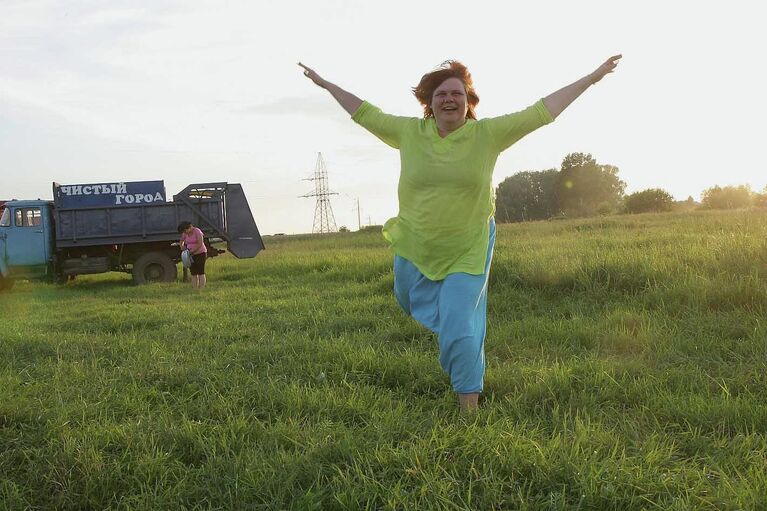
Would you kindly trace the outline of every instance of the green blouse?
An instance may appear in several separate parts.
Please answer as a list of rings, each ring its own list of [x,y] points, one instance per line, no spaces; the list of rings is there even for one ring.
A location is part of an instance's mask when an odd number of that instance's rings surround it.
[[[468,119],[464,125],[443,138],[439,136],[435,120],[395,116],[383,113],[380,109],[365,101],[351,118],[390,146],[400,151],[401,170],[398,188],[399,214],[385,223],[383,233],[395,253],[410,261],[430,280],[441,280],[451,273],[462,272],[479,275],[484,272],[489,232],[489,221],[495,210],[495,198],[492,183],[492,173],[499,154],[526,135],[554,119],[540,100],[525,110],[503,116],[476,121]]]

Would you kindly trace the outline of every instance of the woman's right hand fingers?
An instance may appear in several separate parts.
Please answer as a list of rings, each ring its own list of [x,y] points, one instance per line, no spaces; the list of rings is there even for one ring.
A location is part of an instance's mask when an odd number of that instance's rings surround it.
[[[297,64],[304,69],[304,75],[310,79],[319,86],[322,86],[323,81],[319,75],[314,71],[300,62]]]
[[[303,74],[308,77],[314,81],[314,77],[316,76],[316,73],[310,68],[299,62],[298,65],[304,69],[304,73]]]

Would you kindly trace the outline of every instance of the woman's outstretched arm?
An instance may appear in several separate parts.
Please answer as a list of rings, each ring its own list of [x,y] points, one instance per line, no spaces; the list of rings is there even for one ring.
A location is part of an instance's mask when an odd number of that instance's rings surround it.
[[[551,94],[543,99],[545,105],[551,114],[554,119],[590,86],[601,80],[605,75],[614,71],[622,55],[615,55],[608,59],[593,72],[577,81]]]
[[[362,104],[364,102],[354,95],[342,89],[336,85],[323,79],[313,70],[299,62],[298,65],[304,69],[304,75],[313,81],[317,85],[329,91],[331,94],[346,111],[352,116]]]

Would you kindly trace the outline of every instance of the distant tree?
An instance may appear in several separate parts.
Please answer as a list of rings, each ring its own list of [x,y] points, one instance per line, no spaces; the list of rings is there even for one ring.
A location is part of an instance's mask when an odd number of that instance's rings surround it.
[[[699,207],[699,203],[695,201],[692,196],[688,196],[687,200],[681,201],[675,201],[673,205],[673,211],[692,211]]]
[[[765,186],[761,193],[754,193],[752,198],[753,200],[752,205],[756,208],[767,208],[767,186]]]
[[[674,204],[674,198],[667,192],[658,188],[653,188],[633,193],[624,198],[624,210],[629,213],[662,212],[671,211]]]
[[[568,216],[590,216],[599,213],[614,211],[620,203],[627,184],[618,178],[619,169],[615,166],[598,164],[591,154],[577,153],[571,153],[564,158],[558,177],[555,192],[557,208]]]
[[[554,169],[540,171],[529,171],[517,173],[501,182],[496,190],[496,219],[500,222],[514,222],[547,219],[556,214],[555,191],[558,171]]]
[[[722,187],[716,186],[707,189],[702,193],[701,209],[733,209],[749,207],[752,203],[752,197],[753,193],[748,185],[742,185],[738,186],[728,186]]]
[[[346,226],[341,226],[340,228],[339,226],[338,232],[350,232],[349,228]]]

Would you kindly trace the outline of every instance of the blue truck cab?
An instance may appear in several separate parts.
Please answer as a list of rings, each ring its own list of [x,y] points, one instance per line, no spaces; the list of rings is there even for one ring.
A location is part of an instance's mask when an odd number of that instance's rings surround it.
[[[38,278],[50,276],[53,271],[55,232],[53,225],[52,206],[51,201],[35,200],[17,200],[7,202],[0,218],[0,280],[0,288],[9,287],[16,278]]]

